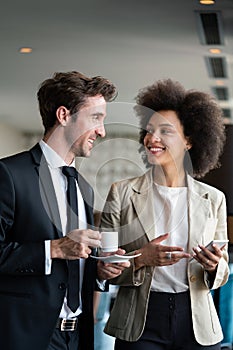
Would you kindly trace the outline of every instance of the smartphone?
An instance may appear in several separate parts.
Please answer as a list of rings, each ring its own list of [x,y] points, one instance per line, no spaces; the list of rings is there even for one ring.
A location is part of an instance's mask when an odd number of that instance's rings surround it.
[[[220,249],[226,244],[230,241],[228,240],[214,240],[212,241],[204,247],[206,248],[212,252],[214,251],[213,247],[211,246],[214,244],[218,246],[219,249],[220,247]]]
[[[214,252],[214,249],[212,245],[215,244],[221,249],[223,246],[229,242],[229,240],[212,240],[212,241],[208,243],[205,247],[206,248],[211,252]],[[200,251],[202,250],[198,247],[196,248]],[[190,261],[194,259],[193,256],[190,260]]]

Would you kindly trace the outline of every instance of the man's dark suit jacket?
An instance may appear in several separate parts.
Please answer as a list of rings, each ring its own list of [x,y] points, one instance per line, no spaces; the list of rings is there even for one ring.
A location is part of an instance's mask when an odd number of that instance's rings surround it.
[[[52,271],[50,275],[45,275],[45,252],[44,241],[62,237],[60,220],[57,202],[49,170],[38,143],[31,150],[0,160],[0,340],[0,349],[5,350],[46,350],[62,306],[67,284],[67,265],[66,260],[54,259],[52,263]],[[80,350],[93,350],[93,291],[95,286],[96,270],[96,264],[94,259],[89,258],[86,260],[82,294],[83,306],[83,312],[80,318]],[[93,225],[92,207],[93,203],[93,190],[80,175],[79,185],[84,199],[88,224]]]

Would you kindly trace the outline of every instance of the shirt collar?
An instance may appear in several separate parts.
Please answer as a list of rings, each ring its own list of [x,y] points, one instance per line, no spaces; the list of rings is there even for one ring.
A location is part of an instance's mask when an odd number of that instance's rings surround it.
[[[58,153],[51,148],[47,143],[42,140],[40,140],[39,144],[41,148],[47,162],[51,168],[59,168],[63,166],[67,166],[67,165],[64,160],[60,157]],[[69,165],[75,167],[75,160]]]

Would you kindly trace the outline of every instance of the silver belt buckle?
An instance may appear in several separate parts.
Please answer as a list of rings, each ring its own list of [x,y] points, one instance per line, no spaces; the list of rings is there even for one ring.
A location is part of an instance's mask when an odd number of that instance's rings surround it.
[[[74,331],[76,329],[77,323],[77,319],[72,320],[66,319],[62,319],[61,321],[60,330],[63,331]]]

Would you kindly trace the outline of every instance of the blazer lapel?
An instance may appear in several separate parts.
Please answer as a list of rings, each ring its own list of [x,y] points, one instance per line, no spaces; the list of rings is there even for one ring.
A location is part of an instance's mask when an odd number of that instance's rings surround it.
[[[155,223],[155,217],[153,195],[153,188],[152,175],[151,170],[145,174],[137,180],[137,182],[132,186],[133,194],[131,197],[131,200],[137,214],[137,216],[142,225],[147,236],[149,240],[155,239],[155,230],[156,232]]]
[[[189,230],[189,251],[192,251],[192,247],[196,246],[201,243],[204,243],[204,235],[207,219],[210,215],[210,203],[207,191],[202,188],[195,180],[188,176],[188,208]],[[153,196],[153,185],[151,170],[138,179],[136,183],[133,184],[132,189],[134,193],[131,197],[131,200],[137,214],[139,220],[142,225],[149,240],[155,239],[156,227],[155,210]]]
[[[94,224],[93,207],[94,196],[93,195],[93,191],[91,187],[87,182],[81,175],[78,171],[78,182],[79,186],[84,202],[87,220],[87,228],[94,230],[96,230],[96,228]],[[97,254],[97,248],[91,248],[92,252],[91,255],[96,256]]]
[[[39,178],[39,189],[42,202],[47,213],[51,221],[56,228],[59,237],[63,237],[61,223],[58,206],[57,200],[54,188],[51,177],[46,160],[38,143],[37,145],[31,149],[31,153],[35,163],[35,170]]]
[[[93,191],[91,187],[81,175],[82,174],[78,173],[78,184],[84,201],[87,219],[87,223],[92,227],[89,227],[93,229],[94,224],[93,211]]]
[[[205,228],[210,211],[210,202],[208,196],[208,192],[200,187],[192,178],[188,176],[188,207],[189,229],[189,251],[192,252],[192,248],[197,246],[199,244],[204,244],[203,240],[204,236]]]

